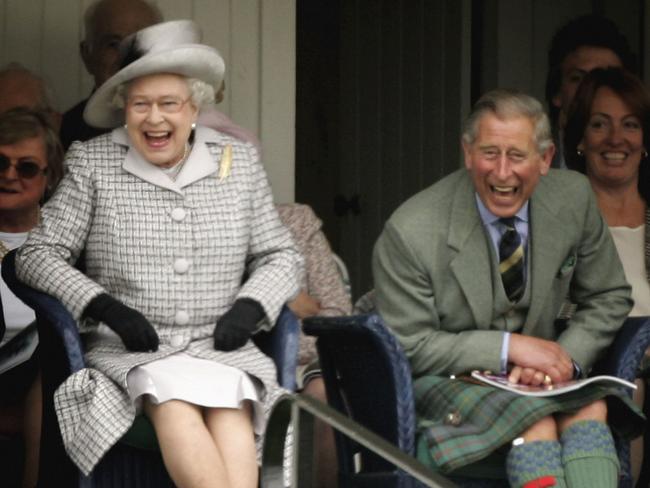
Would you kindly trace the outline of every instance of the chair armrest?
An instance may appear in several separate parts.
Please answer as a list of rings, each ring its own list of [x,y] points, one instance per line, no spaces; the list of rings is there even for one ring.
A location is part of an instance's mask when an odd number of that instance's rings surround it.
[[[303,321],[303,331],[318,338],[317,346],[328,393],[328,402],[341,411],[348,409],[353,410],[353,416],[367,421],[362,423],[392,442],[405,452],[411,454],[415,453],[415,412],[410,365],[396,337],[388,328],[377,313],[337,317],[311,317]],[[338,402],[330,388],[335,385],[345,390],[347,405]],[[386,425],[388,419],[395,419],[393,427]]]
[[[35,312],[39,329],[45,326],[52,328],[60,338],[65,351],[65,356],[69,364],[70,371],[74,372],[84,368],[85,364],[83,357],[81,340],[76,322],[66,308],[54,297],[29,287],[18,280],[15,270],[15,249],[6,255],[2,262],[2,278],[15,295]]]
[[[632,382],[637,376],[638,370],[646,350],[650,345],[650,317],[632,317],[627,319],[619,330],[614,340],[607,351],[605,355],[594,367],[594,373],[613,375]]]
[[[295,391],[297,387],[296,382],[296,371],[299,345],[300,325],[297,318],[289,308],[285,305],[282,310],[274,327],[268,332],[265,331],[257,333],[253,338],[255,343],[265,354],[273,359],[277,370],[278,382],[284,388],[291,391]]]

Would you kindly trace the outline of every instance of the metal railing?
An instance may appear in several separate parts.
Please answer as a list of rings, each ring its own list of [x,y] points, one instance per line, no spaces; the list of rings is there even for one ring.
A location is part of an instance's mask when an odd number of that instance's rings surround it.
[[[261,487],[266,488],[285,488],[285,476],[283,464],[287,435],[290,425],[292,429],[292,456],[290,482],[292,488],[312,488],[313,473],[314,417],[319,419],[374,453],[382,457],[428,487],[435,488],[453,488],[457,486],[433,471],[386,440],[322,402],[302,394],[287,394],[279,398],[272,410],[266,430],[261,475]]]

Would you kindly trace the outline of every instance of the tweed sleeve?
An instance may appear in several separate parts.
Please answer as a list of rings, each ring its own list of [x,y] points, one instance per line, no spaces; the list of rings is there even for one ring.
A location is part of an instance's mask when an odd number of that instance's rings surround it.
[[[31,232],[26,242],[20,249],[17,255],[16,264],[17,276],[24,282],[59,299],[78,321],[88,302],[104,291],[102,287],[87,277],[73,266],[84,248],[93,217],[93,200],[94,192],[91,169],[84,144],[73,144],[66,157],[66,172],[55,193],[42,210],[41,221]]]
[[[274,323],[283,305],[297,295],[303,272],[303,260],[289,232],[281,222],[273,202],[271,190],[264,170],[258,159],[256,149],[251,145],[246,145],[249,155],[246,167],[248,184],[248,205],[250,205],[250,237],[248,250],[247,269],[248,278],[238,293],[237,298],[251,298],[261,303],[267,315],[268,327]]]
[[[583,231],[576,250],[574,271],[570,286],[570,301],[576,305],[576,311],[569,320],[566,329],[557,340],[586,373],[601,354],[613,340],[632,306],[631,289],[626,280],[622,266],[608,228],[599,211],[593,193],[585,180],[582,187],[577,187],[572,193],[575,200],[573,208],[583,208],[584,212],[577,217],[583,221],[577,223]]]
[[[414,377],[419,377],[427,374],[440,375],[458,374],[477,369],[499,370],[503,331],[478,329],[472,324],[453,330],[445,330],[434,291],[434,287],[428,269],[422,262],[409,239],[405,237],[396,224],[389,220],[375,245],[372,264],[377,306],[382,317],[396,335],[409,359]]]

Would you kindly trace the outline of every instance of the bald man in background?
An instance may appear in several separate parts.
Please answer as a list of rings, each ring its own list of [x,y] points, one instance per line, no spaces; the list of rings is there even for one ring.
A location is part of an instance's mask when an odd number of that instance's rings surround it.
[[[50,114],[51,120],[56,129],[59,127],[61,122],[61,114],[55,110],[52,93],[49,87],[43,79],[20,64],[13,61],[0,69],[0,114],[14,108],[21,107],[40,110]]]
[[[84,15],[85,37],[80,44],[80,54],[87,70],[94,80],[94,87],[93,91],[117,71],[118,48],[121,40],[131,34],[141,29],[162,21],[163,17],[159,9],[152,3],[142,0],[97,0],[88,7]],[[89,126],[83,119],[83,113],[88,99],[86,98],[63,114],[60,135],[63,146],[66,150],[74,140],[84,141],[107,131]]]

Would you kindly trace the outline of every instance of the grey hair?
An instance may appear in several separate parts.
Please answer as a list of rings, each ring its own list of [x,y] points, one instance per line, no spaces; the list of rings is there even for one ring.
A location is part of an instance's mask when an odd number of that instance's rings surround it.
[[[42,111],[49,112],[55,112],[55,98],[51,88],[44,78],[31,71],[20,63],[16,62],[10,62],[0,68],[0,77],[16,72],[21,73],[37,81],[40,86],[40,99],[35,108]]]
[[[502,120],[517,117],[526,117],[534,124],[534,139],[538,152],[543,155],[553,143],[550,122],[541,103],[531,96],[514,90],[502,89],[496,89],[486,93],[476,102],[470,114],[464,122],[462,140],[467,144],[473,144],[478,134],[478,128],[480,120],[485,114],[490,113]]]
[[[204,106],[215,103],[215,88],[204,81],[194,78],[184,78],[187,84],[192,102],[192,104],[200,110]],[[116,88],[114,94],[110,102],[110,107],[118,109],[124,109],[126,106],[128,87],[132,80],[120,84]]]
[[[95,27],[98,21],[102,23],[103,19],[97,17],[97,13],[101,4],[111,0],[95,0],[92,4],[88,6],[84,13],[84,28],[85,32],[84,36],[84,40],[92,44],[91,40],[94,40],[95,32]],[[147,6],[150,10],[152,17],[153,24],[162,22],[164,18],[162,13],[158,6],[150,1],[146,0],[141,0],[141,2]]]

